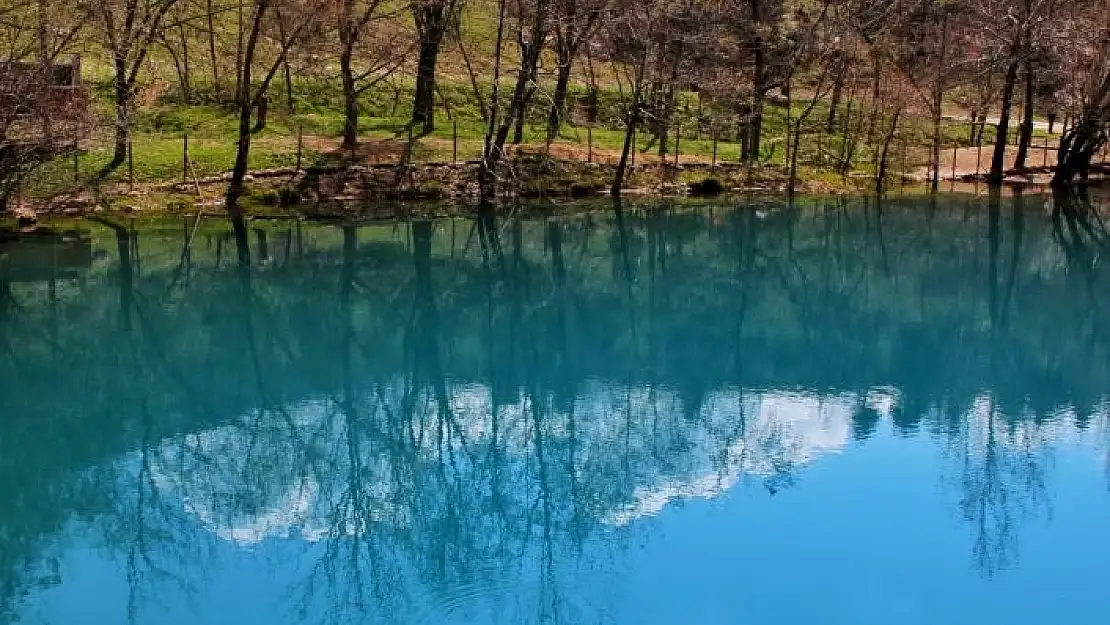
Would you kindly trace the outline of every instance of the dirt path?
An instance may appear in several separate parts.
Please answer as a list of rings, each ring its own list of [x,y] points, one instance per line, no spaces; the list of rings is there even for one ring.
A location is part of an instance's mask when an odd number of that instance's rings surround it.
[[[940,177],[945,180],[958,179],[965,177],[989,172],[993,153],[993,147],[985,145],[981,148],[961,148],[957,150],[942,150],[941,157]],[[1045,150],[1043,144],[1031,147],[1026,163],[1031,167],[1038,167],[1052,165],[1056,157],[1056,153],[1054,149]],[[1006,151],[1005,160],[1007,168],[1011,167],[1016,159],[1018,148],[1009,146]],[[915,175],[922,179],[927,179],[931,173],[928,166],[917,169]],[[953,161],[956,162],[953,170]]]

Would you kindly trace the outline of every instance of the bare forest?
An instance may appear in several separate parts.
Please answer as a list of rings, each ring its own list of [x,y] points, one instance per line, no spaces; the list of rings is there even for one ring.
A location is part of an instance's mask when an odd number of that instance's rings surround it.
[[[422,163],[472,164],[474,195],[488,200],[518,183],[526,162],[559,160],[593,165],[606,190],[618,196],[640,169],[703,165],[729,169],[750,181],[775,173],[792,192],[800,178],[859,179],[878,186],[900,177],[936,186],[944,178],[972,174],[993,185],[1025,173],[1037,173],[1058,186],[1086,179],[1100,164],[1110,117],[1110,1],[1093,0],[1,0],[3,100],[0,105],[0,188],[5,206],[30,187],[43,194],[174,181],[199,189],[206,178],[219,177],[220,200],[235,217],[258,169],[394,164],[399,185],[404,171]],[[957,164],[973,153],[973,172]]]

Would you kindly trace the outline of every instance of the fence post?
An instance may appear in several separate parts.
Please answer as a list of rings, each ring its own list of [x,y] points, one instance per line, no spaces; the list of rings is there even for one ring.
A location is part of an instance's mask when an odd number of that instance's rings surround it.
[[[1042,153],[1042,167],[1047,167],[1047,158],[1049,147],[1049,136],[1046,134],[1044,138],[1044,141]]]
[[[135,184],[134,173],[133,148],[133,142],[129,137],[127,146],[128,168],[129,191],[134,191],[134,182]]]
[[[299,172],[302,170],[303,158],[303,124],[299,124],[298,127],[297,148],[296,165],[296,171]]]
[[[637,132],[635,127],[632,132],[631,151],[631,161],[630,166],[635,169],[636,163],[636,154],[638,149]]]
[[[901,160],[902,184],[904,186],[906,181],[907,175],[907,144],[904,138],[902,141]]]
[[[80,156],[78,148],[75,146],[73,161],[74,171],[74,181],[79,183],[80,179],[79,160]]]
[[[407,126],[407,138],[405,146],[402,151],[401,160],[401,166],[407,166],[412,161],[413,137],[413,126],[410,122]]]
[[[954,181],[956,178],[957,166],[958,148],[958,144],[954,144],[953,149],[952,177]]]
[[[452,162],[457,164],[458,160],[458,135],[457,120],[452,120],[452,141],[453,139],[452,148]]]
[[[591,123],[587,125],[587,143],[588,141],[587,163],[593,163],[593,124]]]
[[[976,172],[976,176],[979,176],[981,173],[981,161],[983,144],[982,141],[982,133],[978,134],[977,147],[977,153]]]
[[[714,172],[716,170],[718,150],[718,144],[717,127],[715,123],[712,127],[712,163],[711,168]]]
[[[189,140],[188,133],[185,133],[183,137],[183,150],[182,173],[182,184],[187,184],[188,180],[189,145]]]
[[[675,128],[675,150],[674,163],[675,167],[678,167],[680,159],[680,150],[681,128],[681,124],[676,121]]]

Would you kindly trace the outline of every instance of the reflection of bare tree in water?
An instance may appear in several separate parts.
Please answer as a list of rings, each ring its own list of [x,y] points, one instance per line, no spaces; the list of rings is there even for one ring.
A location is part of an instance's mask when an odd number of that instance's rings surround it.
[[[960,508],[973,533],[972,557],[977,567],[986,577],[1016,564],[1018,555],[1018,531],[1021,524],[1049,507],[1045,473],[1050,457],[1044,446],[1039,424],[1035,422],[1021,422],[1016,414],[1007,419],[994,396],[984,395],[975,400],[961,420],[955,443],[949,451],[955,454],[959,470]],[[1001,203],[998,190],[993,190],[988,205],[988,263],[989,357],[988,366],[994,380],[999,378],[998,372],[1015,356],[1007,354],[1012,338],[1009,331],[1009,319],[1024,224],[1023,203],[1020,199],[1014,203],[1013,246],[1010,265],[1004,285],[1000,285]],[[1004,289],[1000,298],[999,285]]]
[[[998,571],[1016,565],[1018,556],[1018,530],[1022,523],[1043,512],[1047,513],[1049,504],[1045,478],[1046,469],[1052,459],[1045,449],[1034,424],[1010,425],[991,398],[980,399],[968,414],[959,441],[950,450],[959,469],[958,487],[961,492],[960,509],[972,532],[972,556],[975,564],[988,578]]]
[[[1107,308],[1105,285],[1100,283],[1105,280],[1105,263],[1100,260],[1110,251],[1110,227],[1107,226],[1103,212],[1090,198],[1088,189],[1084,186],[1054,189],[1052,218],[1054,239],[1064,253],[1068,266],[1082,277],[1082,284],[1087,305],[1085,318],[1079,327],[1084,335],[1080,338],[1088,348],[1091,358],[1097,358],[1094,347],[1110,345],[1110,339],[1106,332],[1106,317],[1103,311]],[[1110,490],[1110,439],[1106,444],[1105,460],[1107,485]],[[1104,420],[1110,419],[1110,406],[1105,405],[1105,397],[1100,410]],[[1110,426],[1104,425],[1106,435],[1110,438]],[[1085,425],[1087,416],[1079,415]]]
[[[307,610],[317,592],[326,595],[324,622],[342,623],[371,620],[373,616],[401,609],[405,601],[402,565],[393,555],[404,550],[403,516],[392,514],[412,498],[402,485],[411,483],[411,454],[406,452],[406,439],[382,422],[377,401],[365,395],[354,377],[354,355],[359,343],[355,334],[354,297],[357,271],[358,231],[347,225],[343,230],[343,252],[338,289],[339,314],[332,327],[336,328],[334,351],[340,359],[340,389],[331,402],[332,409],[315,439],[323,442],[312,455],[319,457],[314,470],[318,474],[319,500],[326,505],[326,535],[323,552],[305,579],[302,612]]]
[[[153,589],[165,583],[174,584],[185,598],[194,595],[197,588],[191,579],[189,565],[204,562],[205,537],[181,529],[193,523],[179,501],[165,496],[158,481],[165,466],[159,450],[163,442],[156,439],[152,433],[155,416],[151,413],[149,397],[141,395],[119,397],[126,404],[119,409],[137,415],[140,431],[138,450],[123,461],[104,469],[104,474],[92,478],[111,485],[113,515],[105,521],[107,544],[120,547],[128,585],[127,616],[130,623],[145,623],[144,604],[158,599]],[[138,247],[134,236],[124,227],[107,220],[99,220],[114,232],[117,246],[120,332],[116,336],[124,362],[116,364],[125,367],[127,377],[139,384],[156,373],[150,371],[147,355],[156,346],[146,345],[148,332],[139,295],[135,287],[135,267],[138,263]],[[137,327],[133,321],[136,317],[141,321]]]
[[[899,253],[900,213],[878,208],[861,216],[834,206],[801,216],[744,210],[718,215],[654,207],[612,212],[596,236],[573,219],[501,222],[488,212],[474,220],[474,255],[447,262],[435,253],[441,234],[430,221],[411,224],[410,254],[397,261],[403,245],[366,242],[362,250],[355,227],[342,228],[342,266],[316,266],[309,288],[278,271],[233,273],[209,304],[227,316],[244,401],[169,440],[148,407],[136,404],[137,441],[126,471],[113,472],[123,515],[111,529],[134,585],[133,613],[140,621],[159,574],[176,574],[204,548],[199,524],[223,539],[252,544],[268,536],[290,536],[306,556],[292,597],[308,619],[325,603],[326,621],[446,620],[446,612],[500,599],[517,612],[494,615],[508,622],[577,623],[573,568],[585,542],[605,532],[590,548],[608,549],[615,530],[676,500],[716,496],[748,475],[757,475],[772,493],[786,487],[813,457],[856,436],[865,439],[895,412],[873,407],[868,390],[887,381],[902,386],[897,353],[909,341],[893,335],[907,319],[968,298],[977,324],[964,335],[976,344],[944,353],[996,356],[994,374],[969,367],[979,397],[972,410],[929,421],[920,429],[947,437],[960,511],[973,532],[973,558],[987,575],[1016,561],[1019,526],[1046,507],[1044,435],[1027,415],[1005,415],[993,392],[1007,362],[1023,355],[1017,334],[1029,320],[1022,303],[1019,255],[1041,240],[1023,238],[1017,213],[1011,249],[1001,212],[986,215],[987,242],[980,235],[965,246],[977,269],[960,274],[959,291],[941,291],[937,308],[925,309],[910,270],[956,280],[948,247],[922,262],[916,251]],[[130,356],[135,375],[177,376],[147,309],[127,232],[117,230],[119,319],[112,294],[109,317],[148,353]],[[853,421],[817,445],[800,432],[831,404]],[[307,355],[328,359],[316,384],[296,396],[274,370],[321,364]],[[935,387],[957,378],[936,374],[917,395],[946,407],[967,404],[965,391],[941,397]],[[1073,248],[1076,232],[1090,250],[1090,230],[1060,211],[1058,231]],[[288,261],[294,237],[275,235],[257,255]],[[324,275],[335,290],[331,302],[285,302],[319,295]],[[384,306],[369,284],[403,303]],[[911,425],[933,416],[906,410]],[[195,284],[210,269],[197,260]]]

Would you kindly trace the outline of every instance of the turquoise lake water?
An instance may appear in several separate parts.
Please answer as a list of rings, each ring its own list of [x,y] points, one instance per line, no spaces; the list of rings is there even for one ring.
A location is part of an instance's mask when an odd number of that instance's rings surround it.
[[[31,624],[285,625],[314,623],[653,625],[770,624],[1105,623],[1110,531],[1110,235],[1083,201],[1028,195],[1014,200],[952,196],[874,200],[650,202],[562,217],[495,217],[348,227],[266,220],[250,226],[250,269],[238,268],[235,242],[222,222],[104,220],[56,225],[65,235],[0,248],[0,622]]]

